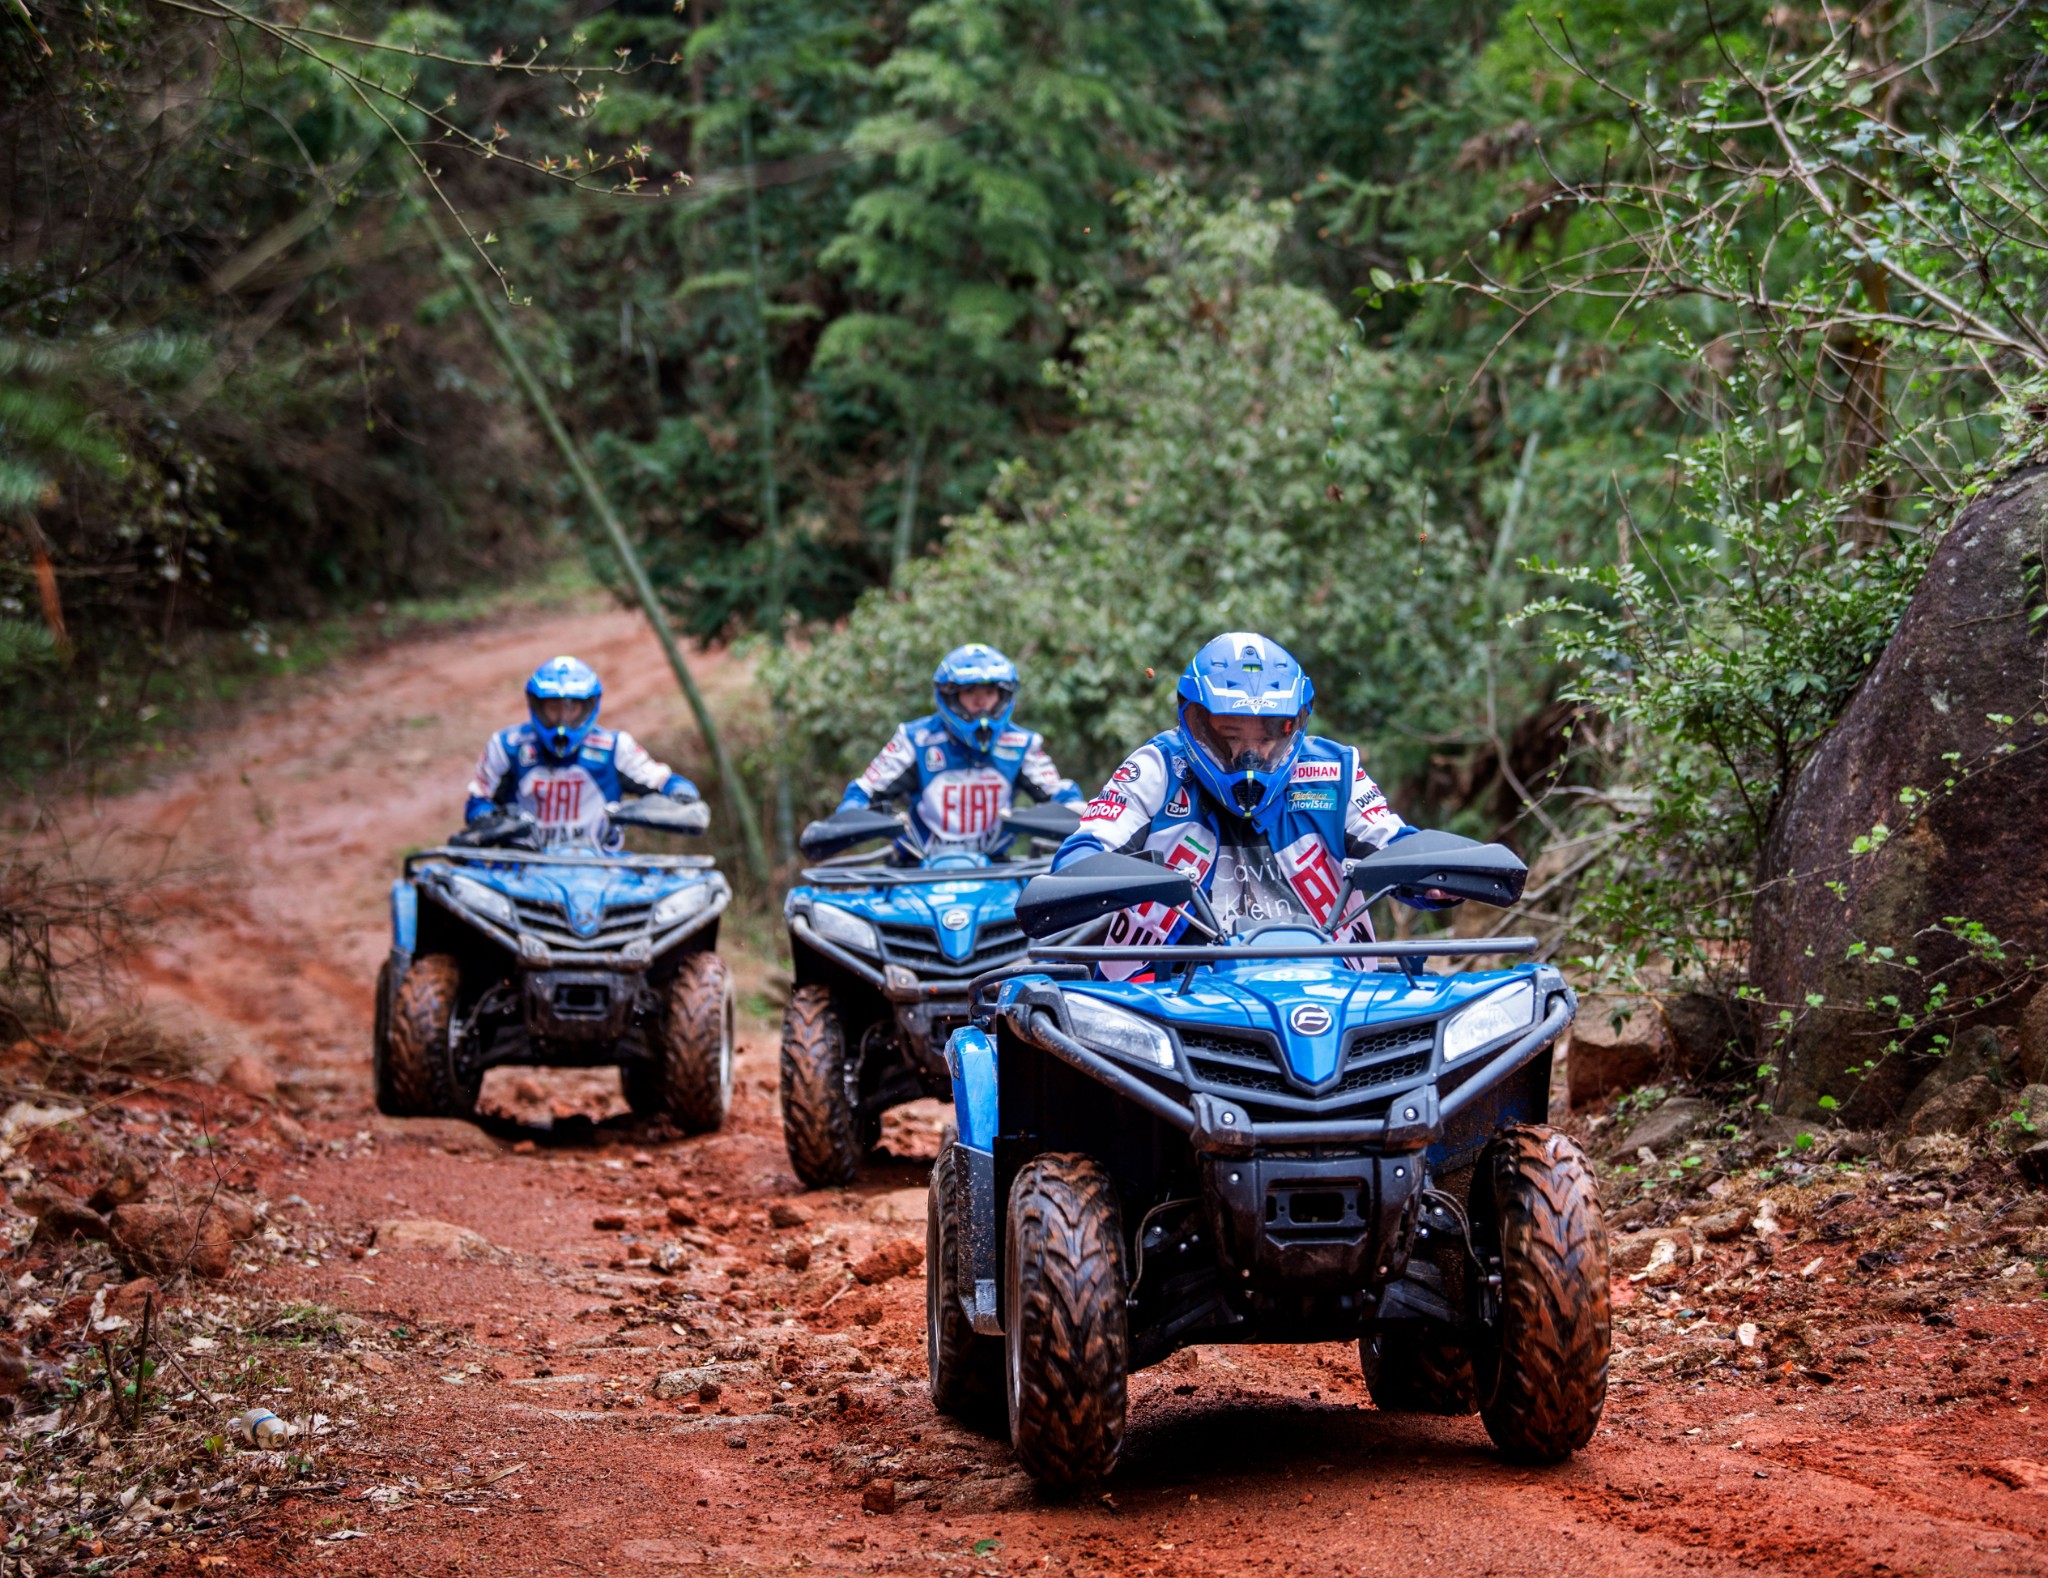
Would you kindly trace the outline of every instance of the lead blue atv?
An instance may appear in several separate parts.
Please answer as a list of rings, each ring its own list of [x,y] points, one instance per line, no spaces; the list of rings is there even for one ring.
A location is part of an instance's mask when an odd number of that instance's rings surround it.
[[[393,948],[378,977],[373,1055],[377,1107],[387,1115],[473,1117],[485,1071],[500,1064],[619,1068],[627,1103],[638,1117],[666,1116],[687,1134],[717,1130],[725,1119],[732,1085],[733,989],[716,947],[719,919],[731,899],[729,886],[709,856],[641,856],[586,847],[539,847],[538,829],[522,812],[504,811],[453,836],[446,845],[410,854],[391,893]],[[709,808],[648,795],[606,808],[613,825],[672,833],[702,833]]]
[[[1022,958],[1027,943],[1014,914],[1024,883],[1048,869],[1049,859],[1010,859],[954,844],[934,843],[907,865],[846,852],[907,833],[903,817],[870,810],[847,810],[807,826],[798,842],[805,856],[823,863],[807,868],[785,901],[795,980],[785,1013],[781,1052],[781,1100],[787,1151],[794,1171],[808,1188],[849,1184],[878,1140],[887,1109],[951,1088],[942,1049],[949,1033],[968,1018],[967,986],[974,977]],[[1003,818],[1004,839],[1012,845],[1058,844],[1078,826],[1078,815],[1067,806],[1048,804],[1013,811]]]
[[[1208,940],[1194,946],[1045,946],[972,984],[972,1023],[951,1035],[946,1052],[958,1128],[931,1173],[926,1270],[930,1390],[940,1412],[990,1425],[1003,1416],[1022,1466],[1050,1488],[1095,1482],[1115,1466],[1125,1434],[1127,1375],[1189,1344],[1357,1341],[1368,1392],[1379,1409],[1480,1414],[1496,1445],[1516,1460],[1557,1461],[1586,1444],[1603,1409],[1610,1341],[1606,1242],[1592,1173],[1575,1143],[1545,1126],[1552,1044],[1575,1017],[1576,999],[1558,971],[1540,963],[1450,975],[1424,973],[1427,957],[1532,952],[1526,937],[1339,944],[1319,930],[1273,925],[1229,935],[1186,876],[1139,858],[1101,853],[1032,882],[1017,905],[1020,924],[1038,938],[1141,903],[1181,909]],[[1526,871],[1511,851],[1425,831],[1352,865],[1343,897],[1427,890],[1504,906],[1519,899]],[[1098,980],[1092,966],[1112,960],[1146,966],[1128,981]]]

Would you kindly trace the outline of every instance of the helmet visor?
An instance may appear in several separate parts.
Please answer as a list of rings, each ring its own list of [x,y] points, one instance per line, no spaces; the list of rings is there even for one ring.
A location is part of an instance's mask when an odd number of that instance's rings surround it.
[[[1284,760],[1300,724],[1300,715],[1259,717],[1212,714],[1207,708],[1191,703],[1185,708],[1185,718],[1192,741],[1226,772],[1255,772],[1272,770]]]
[[[970,722],[998,716],[1014,696],[1014,686],[996,683],[977,683],[939,686],[939,694],[946,707],[957,716]]]
[[[594,714],[598,704],[596,698],[578,698],[547,697],[543,698],[530,698],[533,713],[537,721],[548,730],[563,729],[574,730],[583,726]]]

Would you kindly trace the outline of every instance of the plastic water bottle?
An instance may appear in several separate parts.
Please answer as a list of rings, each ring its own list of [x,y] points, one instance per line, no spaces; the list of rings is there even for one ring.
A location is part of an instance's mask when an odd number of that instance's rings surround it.
[[[256,1406],[238,1417],[234,1423],[235,1432],[246,1444],[263,1449],[271,1449],[282,1445],[291,1435],[291,1427],[268,1409]]]

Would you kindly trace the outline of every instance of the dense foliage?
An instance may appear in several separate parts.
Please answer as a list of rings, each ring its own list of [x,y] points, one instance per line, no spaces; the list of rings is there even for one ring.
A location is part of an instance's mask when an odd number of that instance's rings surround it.
[[[697,634],[763,639],[780,767],[819,805],[895,719],[922,708],[935,654],[969,634],[1003,642],[1028,666],[1026,715],[1085,778],[1167,719],[1171,677],[1200,638],[1230,624],[1268,628],[1313,663],[1325,729],[1357,738],[1410,814],[1510,837],[1541,858],[1533,921],[1575,930],[1614,972],[1741,965],[1749,884],[1779,800],[1888,635],[1956,498],[2038,437],[2048,350],[2039,19],[2025,12],[1875,3],[1856,13],[1577,0],[1539,20],[1492,6],[1286,0],[935,1],[852,7],[839,0],[630,0],[575,18],[547,0],[355,10],[143,0],[93,7],[46,0],[2,29],[0,268],[0,659],[92,694],[123,660],[145,713],[194,627],[234,628],[528,561],[549,530],[584,526],[431,240],[450,230],[497,271],[520,343],[635,534],[669,608]]]
[[[1430,486],[1410,444],[1413,368],[1396,354],[1351,348],[1346,323],[1324,296],[1275,277],[1290,206],[1242,200],[1212,212],[1164,182],[1128,201],[1134,255],[1155,267],[1141,302],[1082,329],[1071,368],[1053,373],[1081,424],[1035,468],[1007,469],[986,506],[956,526],[943,555],[916,564],[896,589],[873,591],[839,630],[769,671],[815,775],[850,774],[928,688],[934,654],[959,640],[992,640],[1026,667],[1022,718],[1050,737],[1069,772],[1097,781],[1129,747],[1172,721],[1172,687],[1187,653],[1220,628],[1258,628],[1292,645],[1316,675],[1324,726],[1395,740],[1442,721],[1442,698],[1476,637],[1483,586],[1461,537],[1432,535]],[[1329,440],[1332,405],[1344,411],[1344,435]]]

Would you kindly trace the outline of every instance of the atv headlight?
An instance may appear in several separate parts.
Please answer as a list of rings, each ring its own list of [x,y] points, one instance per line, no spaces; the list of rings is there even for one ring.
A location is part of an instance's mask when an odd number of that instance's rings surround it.
[[[1446,1062],[1454,1060],[1529,1024],[1534,1019],[1535,997],[1533,982],[1525,979],[1483,997],[1455,1014],[1444,1024],[1443,1055]]]
[[[1064,999],[1075,1036],[1095,1049],[1169,1071],[1176,1066],[1171,1039],[1159,1026],[1135,1014],[1082,994],[1070,994]]]
[[[870,953],[879,953],[879,942],[874,929],[868,922],[837,906],[820,903],[812,905],[811,925],[821,937],[847,947]]]
[[[509,927],[514,924],[516,917],[515,907],[510,899],[493,889],[472,879],[457,875],[449,878],[450,889],[454,897],[465,906],[502,925]]]
[[[655,905],[650,918],[651,928],[659,930],[678,924],[696,915],[708,905],[711,895],[711,883],[701,882],[669,895]]]

